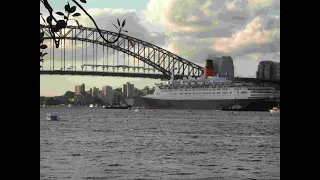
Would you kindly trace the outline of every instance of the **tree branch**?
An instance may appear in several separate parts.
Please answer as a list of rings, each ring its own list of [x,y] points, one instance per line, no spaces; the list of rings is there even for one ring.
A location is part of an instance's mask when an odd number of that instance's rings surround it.
[[[118,41],[118,38],[119,40],[121,33],[120,35],[122,28],[121,26],[117,37],[114,41],[110,41],[104,38],[103,33],[102,35],[101,31],[97,25],[95,21],[87,12],[76,0],[72,0],[87,16],[91,19],[98,31],[103,40],[107,42],[108,43],[113,43],[117,41]]]

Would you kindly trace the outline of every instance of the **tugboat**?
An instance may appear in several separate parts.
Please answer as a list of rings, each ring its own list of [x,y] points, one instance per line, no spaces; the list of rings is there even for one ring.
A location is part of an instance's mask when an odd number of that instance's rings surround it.
[[[116,103],[111,106],[106,106],[105,109],[131,109],[132,106],[127,104],[121,103],[120,105],[120,102],[118,102]]]
[[[278,107],[274,107],[271,109],[269,109],[270,113],[280,113],[280,109]]]
[[[273,107],[272,109],[269,109],[270,113],[280,113],[280,110],[279,103],[277,107]]]

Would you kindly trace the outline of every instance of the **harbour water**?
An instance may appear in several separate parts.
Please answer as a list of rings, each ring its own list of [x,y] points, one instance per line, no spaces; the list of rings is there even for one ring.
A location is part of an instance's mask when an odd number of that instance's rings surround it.
[[[256,179],[263,180],[280,179],[280,115],[267,112],[235,112],[235,115],[229,115],[231,112],[207,110],[202,111],[196,110],[159,110],[141,109],[138,113],[133,110],[108,110],[101,108],[94,108],[40,107],[40,179],[74,180],[87,179],[122,179],[126,180],[149,179],[178,179],[207,180],[211,179],[226,180]],[[44,118],[48,112],[55,112],[60,115],[61,121],[48,121]]]

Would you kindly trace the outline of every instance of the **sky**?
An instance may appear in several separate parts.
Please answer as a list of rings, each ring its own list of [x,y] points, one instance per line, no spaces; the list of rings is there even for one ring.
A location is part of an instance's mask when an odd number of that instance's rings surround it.
[[[205,60],[209,57],[232,56],[234,63],[236,76],[255,77],[255,75],[259,62],[265,60],[280,62],[280,0],[87,0],[87,3],[82,5],[96,21],[100,29],[112,31],[116,31],[112,24],[117,22],[117,18],[121,21],[126,19],[126,28],[129,32],[127,35],[137,38],[156,45],[203,67]],[[160,80],[141,78],[111,77],[74,76],[40,75],[40,96],[52,96],[61,95],[68,91],[74,91],[76,85],[84,83],[87,89],[94,87],[102,88],[102,86],[109,85],[115,88],[120,87],[127,82],[133,83],[138,88],[142,88],[146,86],[152,87],[155,83],[159,83]],[[63,0],[48,0],[55,11],[60,11],[64,12],[64,5],[68,2],[73,5],[71,1]],[[76,19],[84,26],[89,27],[94,27],[93,23],[89,20],[81,10],[77,7],[77,12],[83,14]],[[47,10],[40,4],[40,12],[47,16]],[[76,25],[71,22],[70,25]]]

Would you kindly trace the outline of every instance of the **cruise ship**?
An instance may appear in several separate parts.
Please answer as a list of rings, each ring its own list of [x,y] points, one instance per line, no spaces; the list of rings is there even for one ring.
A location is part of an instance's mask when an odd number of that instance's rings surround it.
[[[156,84],[154,94],[143,96],[148,108],[160,108],[183,109],[199,109],[222,110],[230,109],[232,106],[241,107],[241,110],[254,111],[266,111],[278,104],[277,99],[280,99],[280,91],[276,90],[274,87],[263,84],[259,84],[247,82],[235,82],[222,77],[215,76],[214,73],[212,60],[206,60],[205,76],[197,78],[188,77],[175,81],[173,75],[171,80],[164,83]]]

